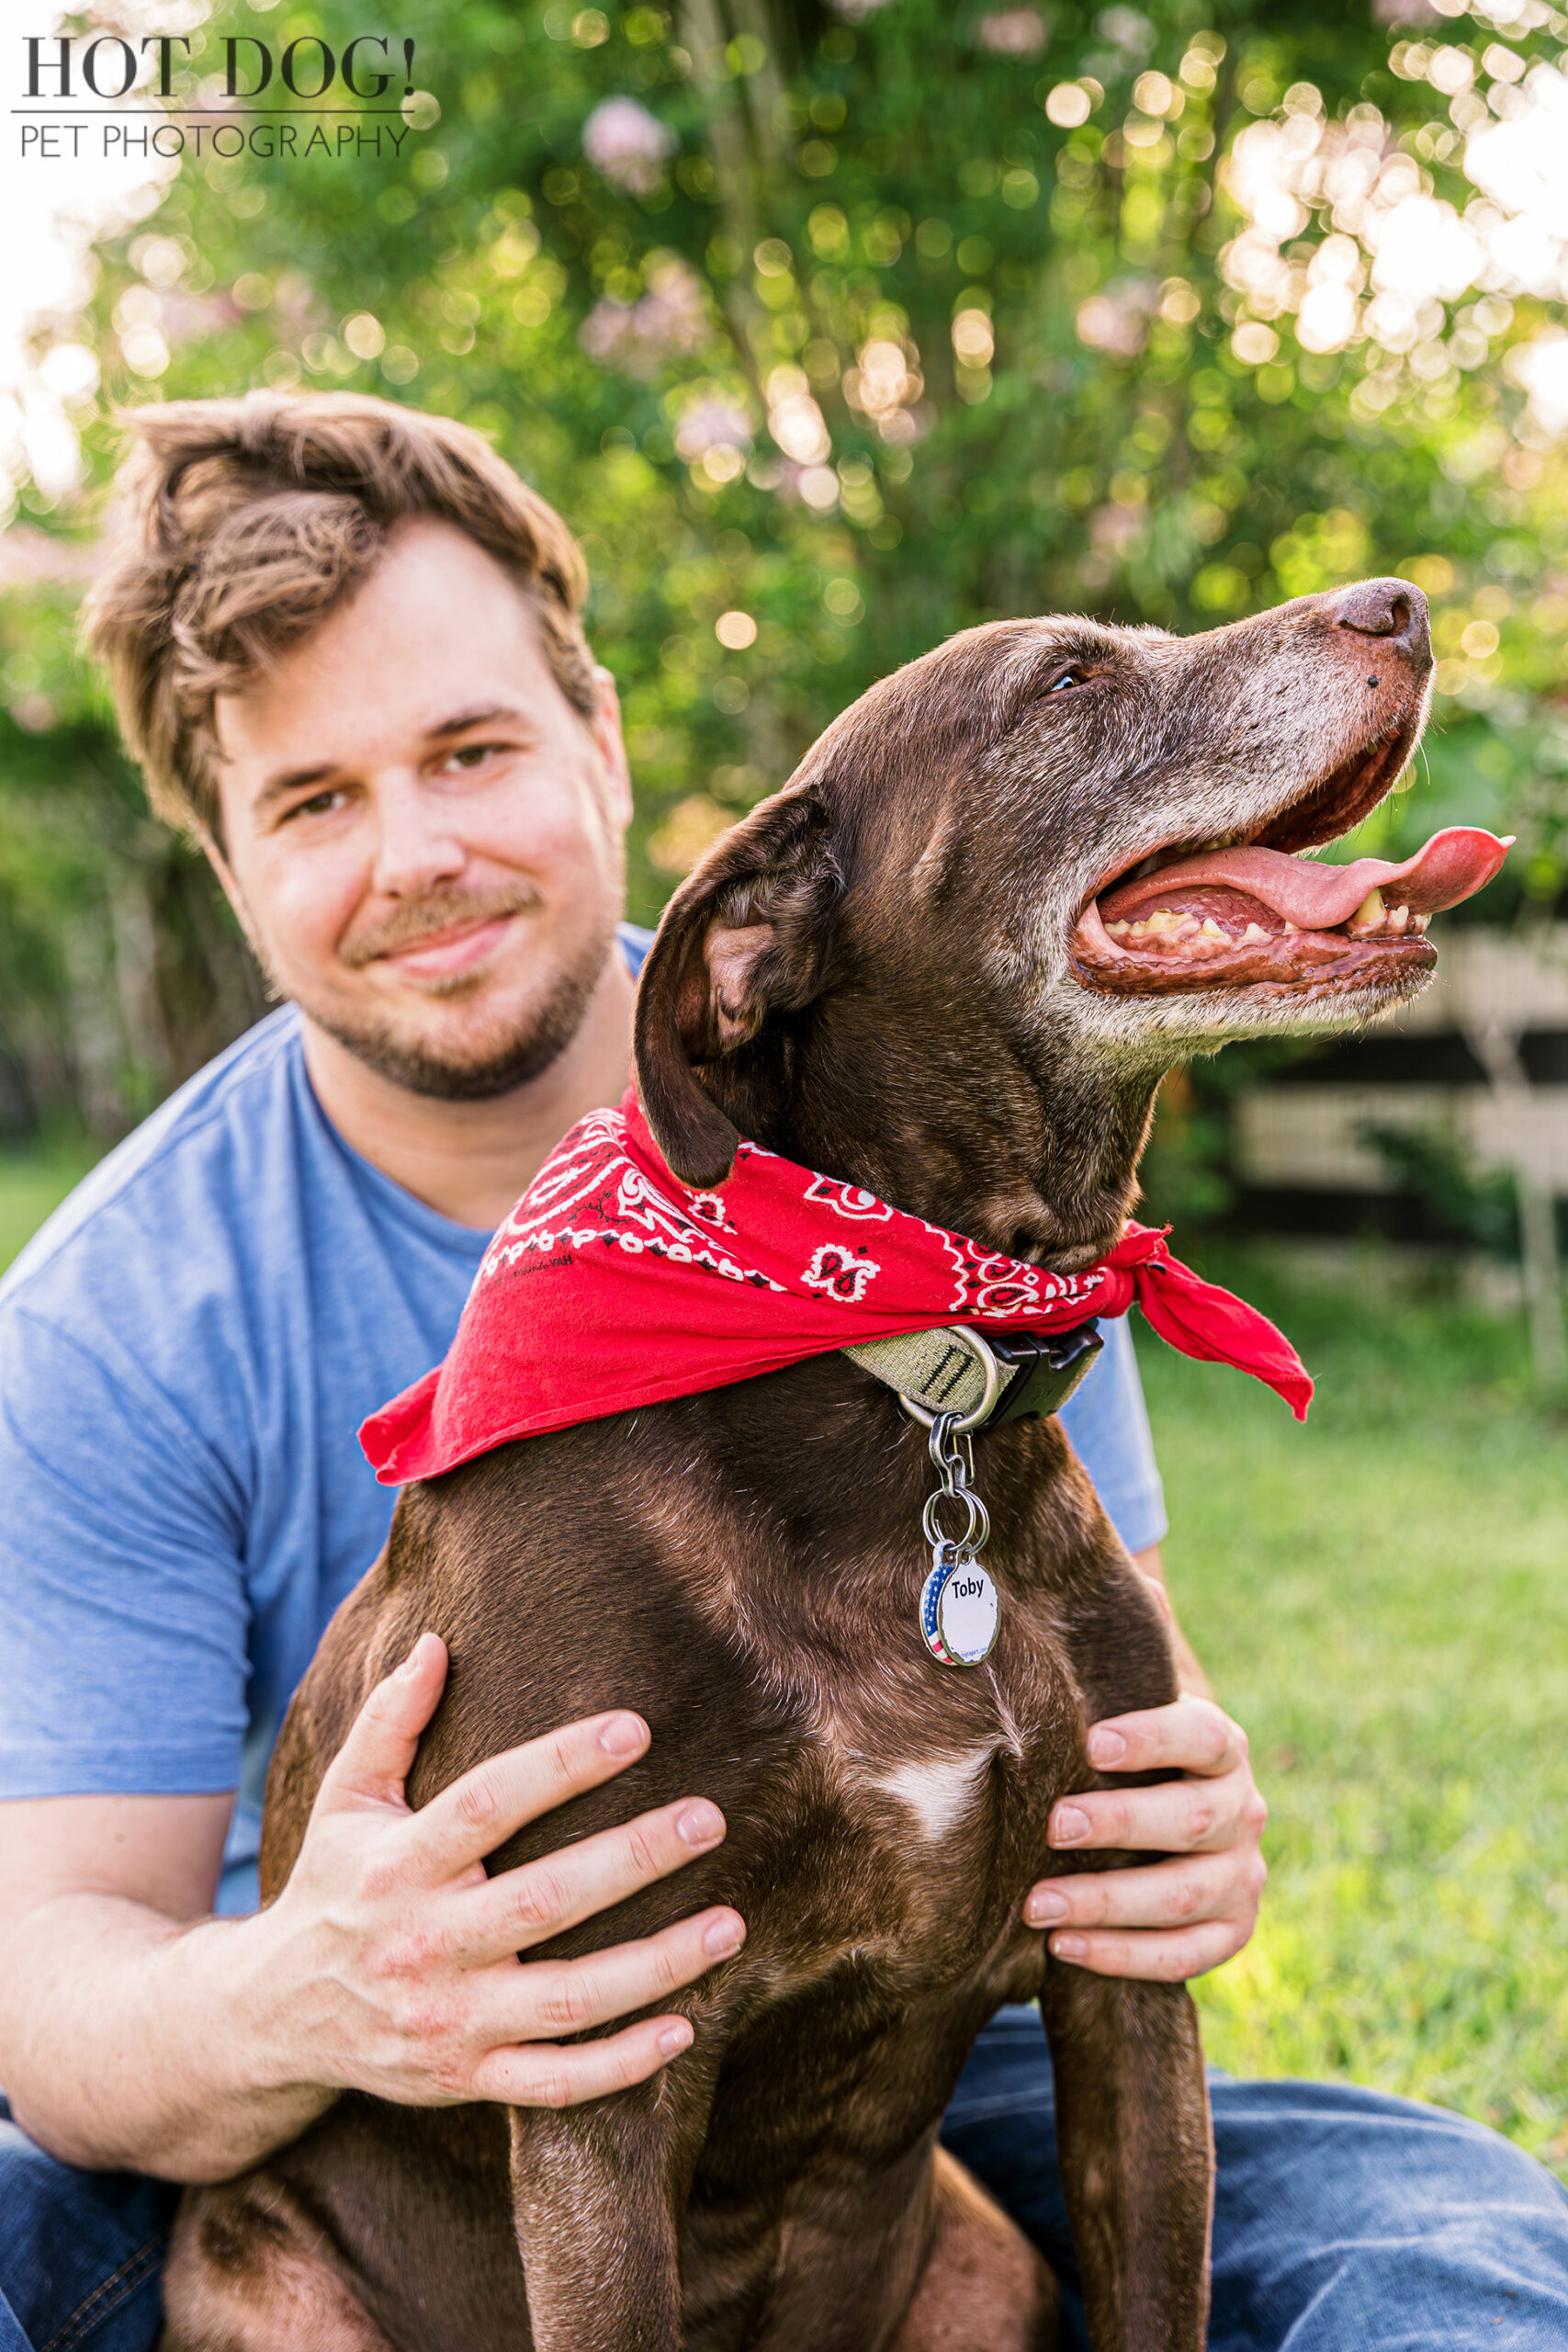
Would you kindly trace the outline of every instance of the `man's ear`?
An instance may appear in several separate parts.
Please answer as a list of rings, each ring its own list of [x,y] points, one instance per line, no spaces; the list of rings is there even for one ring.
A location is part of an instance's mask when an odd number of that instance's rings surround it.
[[[690,1186],[714,1186],[729,1175],[739,1138],[736,1127],[700,1086],[694,1068],[716,1062],[755,1039],[772,1012],[803,1008],[820,991],[844,878],[831,849],[829,813],[811,790],[786,793],[762,804],[718,842],[671,899],[643,967],[637,999],[634,1063],[638,1091],[650,1130],[673,1173]]]
[[[265,977],[267,968],[246,905],[217,830],[203,825],[195,836],[197,845],[205,856]]]

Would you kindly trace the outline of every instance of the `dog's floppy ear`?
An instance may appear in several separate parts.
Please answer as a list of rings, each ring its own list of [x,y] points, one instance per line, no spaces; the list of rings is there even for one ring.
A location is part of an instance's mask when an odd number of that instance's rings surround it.
[[[829,811],[809,789],[786,792],[762,804],[721,840],[672,897],[643,967],[636,1008],[634,1069],[648,1125],[672,1171],[689,1186],[715,1185],[729,1175],[739,1138],[736,1127],[700,1086],[694,1067],[716,1062],[753,1040],[772,1012],[804,1008],[820,989],[844,877],[831,849]]]

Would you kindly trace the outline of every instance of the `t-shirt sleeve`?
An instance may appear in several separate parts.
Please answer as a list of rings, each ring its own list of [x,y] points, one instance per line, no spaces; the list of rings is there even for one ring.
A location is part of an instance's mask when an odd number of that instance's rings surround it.
[[[1102,1323],[1103,1350],[1081,1386],[1061,1413],[1062,1424],[1090,1476],[1108,1514],[1128,1551],[1140,1552],[1160,1542],[1168,1531],[1164,1498],[1134,1350],[1126,1317]]]
[[[243,1507],[231,1475],[173,1396],[128,1352],[98,1353],[81,1338],[11,1301],[0,1329],[0,1798],[82,1793],[220,1793],[236,1786],[246,1727],[247,1628]]]

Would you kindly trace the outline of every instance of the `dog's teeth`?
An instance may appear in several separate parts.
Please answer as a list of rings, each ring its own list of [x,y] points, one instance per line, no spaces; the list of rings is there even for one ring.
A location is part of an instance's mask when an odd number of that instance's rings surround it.
[[[1221,940],[1227,940],[1229,935],[1214,918],[1210,917],[1203,920],[1201,929],[1202,934],[1211,938]]]
[[[1363,931],[1377,927],[1384,918],[1385,905],[1380,889],[1374,887],[1350,917],[1347,927],[1351,931]]]
[[[1416,912],[1412,918],[1413,926],[1417,933],[1425,933],[1428,928],[1431,918],[1430,914],[1426,912]]]
[[[1104,926],[1109,935],[1119,938],[1126,935],[1130,928],[1128,922],[1124,920],[1111,922]]]
[[[1243,934],[1244,944],[1257,941],[1266,941],[1269,936],[1267,930],[1258,922],[1249,921]]]
[[[1282,926],[1283,933],[1287,934],[1293,934],[1297,933],[1298,927],[1287,920]]]
[[[1388,918],[1387,928],[1394,934],[1401,934],[1405,932],[1410,919],[1408,907],[1400,906],[1390,910]]]

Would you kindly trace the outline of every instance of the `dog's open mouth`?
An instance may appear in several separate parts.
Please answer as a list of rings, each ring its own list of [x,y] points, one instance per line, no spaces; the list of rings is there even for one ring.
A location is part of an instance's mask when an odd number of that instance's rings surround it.
[[[1237,835],[1203,845],[1175,843],[1100,887],[1081,913],[1072,941],[1075,978],[1095,989],[1143,994],[1260,985],[1320,991],[1390,985],[1433,964],[1436,953],[1424,936],[1432,915],[1471,896],[1495,876],[1513,842],[1476,828],[1445,828],[1403,865],[1367,857],[1341,866],[1315,862],[1297,854],[1348,831],[1388,789],[1390,763],[1374,751],[1309,791],[1252,835]]]

